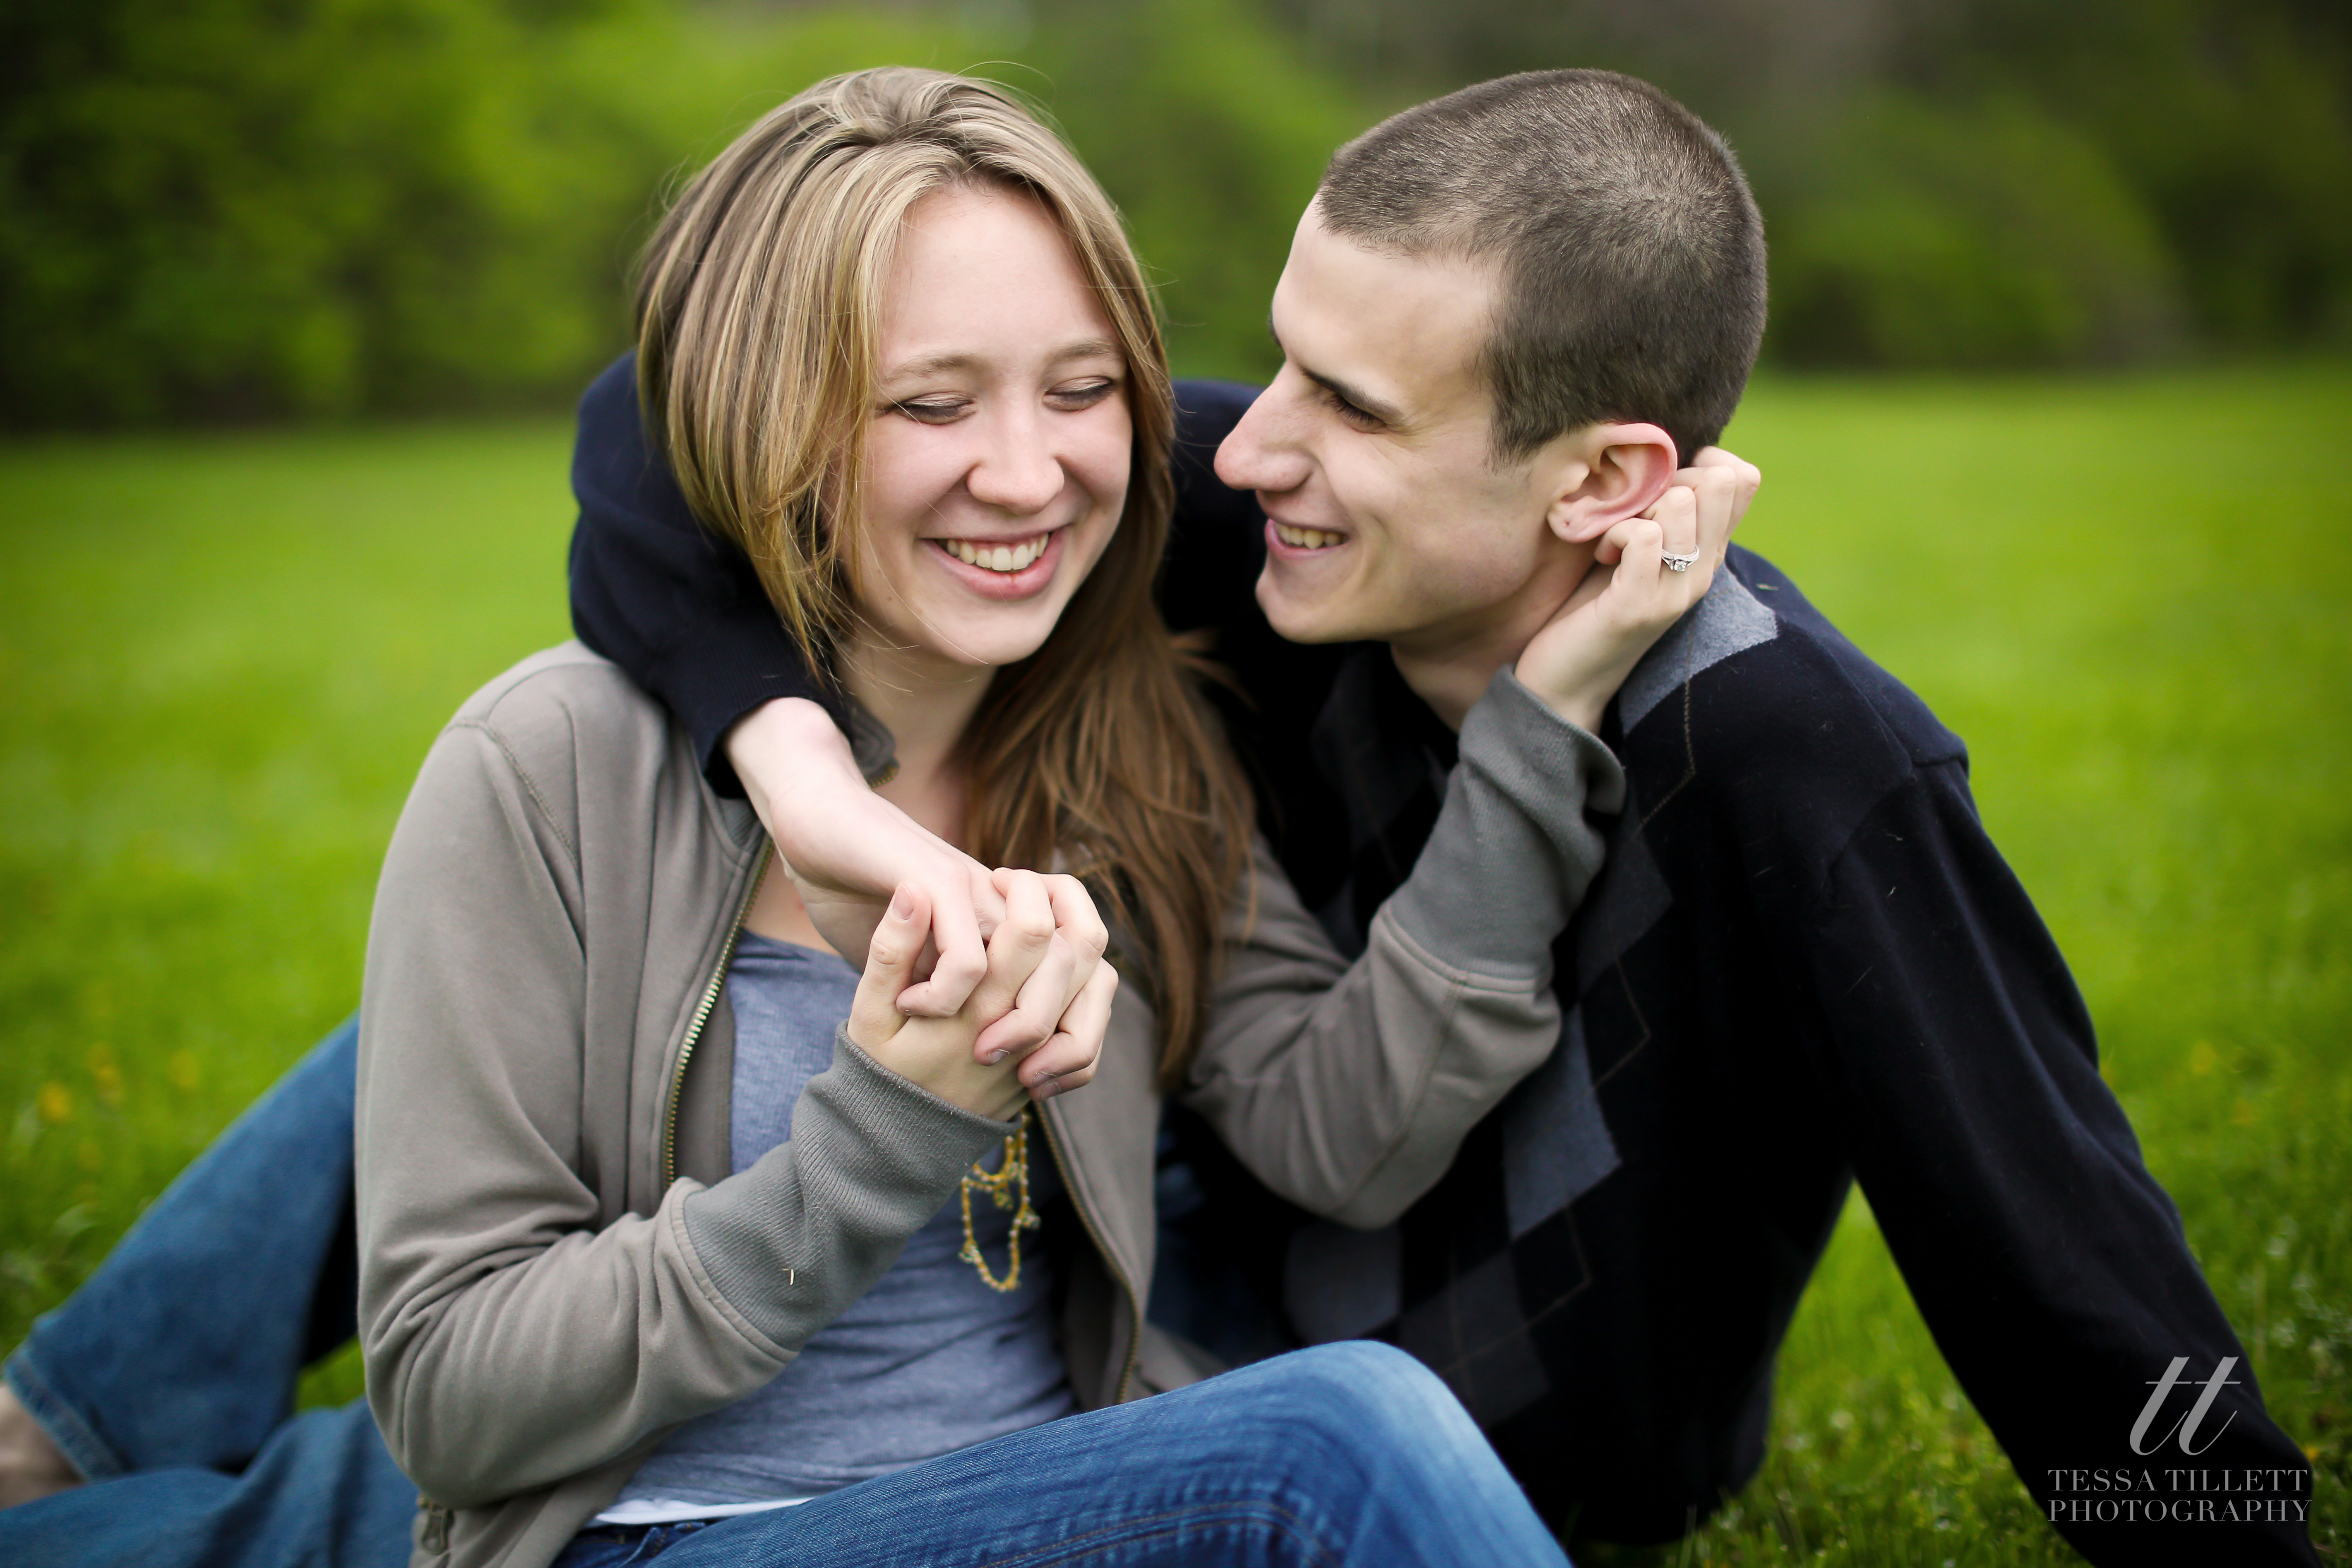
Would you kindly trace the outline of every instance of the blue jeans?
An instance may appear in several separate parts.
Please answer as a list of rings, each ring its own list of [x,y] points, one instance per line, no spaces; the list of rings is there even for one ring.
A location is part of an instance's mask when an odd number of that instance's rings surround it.
[[[0,1512],[0,1560],[15,1567],[215,1568],[405,1563],[415,1493],[388,1457],[363,1402],[289,1418],[297,1375],[344,1301],[317,1302],[350,1203],[356,1029],[348,1023],[323,1042],[173,1183],[74,1298],[40,1321],[5,1366],[8,1382],[90,1484]],[[1186,1563],[1346,1565],[1565,1563],[1560,1551],[1452,1394],[1414,1359],[1384,1345],[1349,1342],[1278,1356],[1172,1394],[1052,1422],[785,1510],[699,1525],[583,1533],[565,1552],[562,1568],[597,1568],[659,1555],[676,1568],[712,1565],[1087,1563],[1108,1568]]]
[[[70,1300],[40,1320],[5,1366],[8,1384],[90,1484],[0,1512],[0,1561],[17,1568],[121,1564],[146,1568],[330,1564],[394,1568],[405,1563],[416,1491],[392,1462],[365,1404],[289,1415],[304,1361],[351,1332],[352,1300],[316,1300],[322,1291],[349,1291],[331,1267],[351,1203],[357,1026],[350,1021],[327,1037],[179,1176]]]
[[[707,1527],[587,1532],[572,1543],[557,1568],[614,1568],[658,1556],[663,1568],[1033,1568],[1083,1563],[1092,1568],[1171,1568],[1189,1564],[1392,1568],[1425,1564],[1564,1568],[1566,1558],[1458,1402],[1433,1373],[1403,1352],[1367,1341],[1289,1352],[1149,1400],[1066,1417],[786,1509],[722,1520]]]

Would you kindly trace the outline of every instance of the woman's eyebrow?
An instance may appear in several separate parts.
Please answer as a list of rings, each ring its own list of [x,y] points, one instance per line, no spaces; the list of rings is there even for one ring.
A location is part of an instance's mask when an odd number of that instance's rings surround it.
[[[884,380],[971,369],[984,364],[985,355],[952,351],[911,358],[889,368],[884,374]],[[1108,338],[1094,338],[1075,342],[1053,352],[1048,357],[1048,363],[1056,364],[1075,360],[1102,357],[1124,357],[1118,343]]]
[[[1118,342],[1108,338],[1094,338],[1080,341],[1065,346],[1051,356],[1051,361],[1057,363],[1070,360],[1100,357],[1123,357],[1123,351]]]

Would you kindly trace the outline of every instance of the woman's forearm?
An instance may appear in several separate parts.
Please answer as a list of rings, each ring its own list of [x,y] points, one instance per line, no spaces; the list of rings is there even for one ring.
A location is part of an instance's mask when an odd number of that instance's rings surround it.
[[[1557,1047],[1561,1014],[1551,986],[1550,950],[1599,868],[1604,847],[1585,809],[1614,810],[1622,799],[1622,772],[1599,741],[1558,718],[1505,673],[1472,712],[1445,804],[1413,873],[1371,921],[1365,954],[1348,965],[1263,855],[1256,922],[1234,951],[1187,1095],[1263,1181],[1309,1211],[1363,1227],[1387,1224],[1444,1175],[1466,1132]]]

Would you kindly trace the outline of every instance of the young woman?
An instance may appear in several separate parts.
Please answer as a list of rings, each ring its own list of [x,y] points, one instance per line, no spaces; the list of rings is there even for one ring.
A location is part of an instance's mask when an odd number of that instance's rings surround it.
[[[1434,1181],[1461,1137],[1557,1038],[1539,959],[1598,857],[1580,809],[1614,764],[1546,704],[1598,704],[1523,663],[1466,724],[1454,797],[1431,844],[1453,875],[1407,883],[1359,963],[1345,967],[1250,837],[1245,793],[1191,695],[1147,595],[1167,522],[1168,385],[1143,284],[1108,203],[1062,146],[994,88],[931,73],[891,69],[822,83],[756,125],[688,188],[654,240],[641,299],[643,406],[697,510],[751,552],[779,613],[857,709],[879,788],[925,827],[990,863],[1067,868],[997,874],[1007,911],[970,1003],[946,1019],[902,1013],[929,915],[910,890],[877,931],[862,975],[826,951],[747,806],[713,795],[683,733],[614,668],[573,647],[530,659],[476,695],[435,744],[389,852],[370,943],[357,1100],[362,1328],[373,1406],[393,1456],[421,1489],[417,1559],[455,1563],[1020,1562],[1559,1562],[1558,1551],[1443,1384],[1402,1353],[1364,1344],[1297,1352],[1220,1377],[1147,1322],[1158,1095],[1175,1083],[1263,1179],[1318,1213],[1378,1225]],[[1702,585],[1660,574],[1657,525],[1629,521],[1620,540],[1618,636],[1654,636]],[[1559,801],[1527,817],[1494,808],[1488,762],[1544,725],[1567,764]],[[1514,866],[1509,889],[1472,891],[1459,864],[1477,853]],[[1455,928],[1480,931],[1508,951],[1448,952]]]

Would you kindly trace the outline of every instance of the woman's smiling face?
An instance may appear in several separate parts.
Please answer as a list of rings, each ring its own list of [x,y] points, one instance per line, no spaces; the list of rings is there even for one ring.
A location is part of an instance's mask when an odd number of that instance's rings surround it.
[[[863,526],[851,550],[860,625],[851,633],[854,651],[899,666],[995,667],[1034,654],[1113,535],[1125,504],[1132,447],[1125,357],[1064,233],[1035,199],[995,187],[956,186],[931,194],[910,211],[885,294],[879,333],[880,379],[868,428]]]

